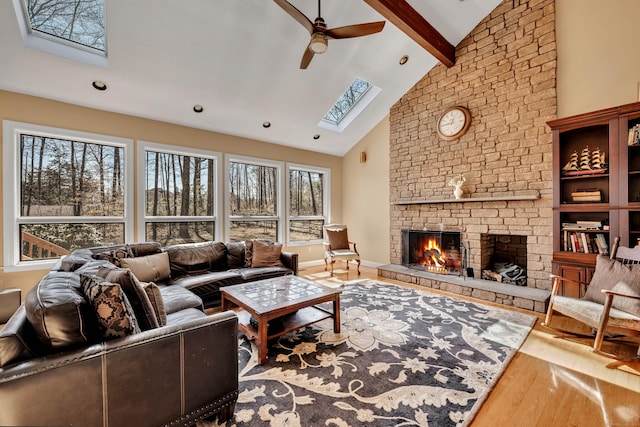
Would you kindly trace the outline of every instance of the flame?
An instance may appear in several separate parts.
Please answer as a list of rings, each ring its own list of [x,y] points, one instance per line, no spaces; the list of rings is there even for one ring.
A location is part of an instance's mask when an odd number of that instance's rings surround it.
[[[429,238],[423,248],[424,258],[422,263],[425,267],[425,270],[435,272],[446,272],[446,258],[442,250],[438,245],[436,238]]]

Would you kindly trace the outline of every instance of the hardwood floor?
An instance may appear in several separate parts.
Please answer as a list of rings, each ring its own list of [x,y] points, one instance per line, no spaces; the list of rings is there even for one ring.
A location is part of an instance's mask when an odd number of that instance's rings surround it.
[[[614,426],[623,427],[640,426],[640,361],[636,360],[623,363],[591,353],[591,339],[573,340],[556,338],[557,332],[541,326],[543,317],[533,312],[518,310],[538,316],[538,321],[519,351],[509,365],[472,423],[471,427],[532,426]],[[362,266],[360,278],[377,279],[424,290],[417,286],[378,277],[376,269]],[[607,343],[606,351],[618,351],[634,355],[637,348],[637,340],[635,345]],[[335,278],[344,281],[358,279],[354,265],[348,270],[338,269],[337,264]],[[580,325],[567,318],[554,316],[554,324],[569,330],[579,330]],[[300,269],[299,276],[323,276],[324,265]],[[448,293],[435,290],[429,290],[443,294]],[[485,301],[475,300],[481,303],[490,304]],[[465,298],[458,295],[451,295],[457,298]]]

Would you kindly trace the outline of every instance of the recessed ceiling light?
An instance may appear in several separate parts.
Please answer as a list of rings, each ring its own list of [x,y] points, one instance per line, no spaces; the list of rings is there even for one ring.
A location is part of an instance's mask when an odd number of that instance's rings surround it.
[[[92,87],[97,90],[101,91],[105,91],[107,88],[107,84],[99,80],[95,80],[93,81],[92,82]]]
[[[408,55],[405,55],[400,58],[399,63],[401,65],[403,65],[407,63],[409,59]]]
[[[193,106],[193,111],[197,113],[202,113],[204,109],[202,105],[198,104],[197,104]]]
[[[320,135],[319,134],[315,134],[313,137],[314,140],[316,140],[320,138]]]
[[[266,122],[263,122],[262,126],[265,128],[267,128],[271,127],[271,123],[268,121],[264,121]]]

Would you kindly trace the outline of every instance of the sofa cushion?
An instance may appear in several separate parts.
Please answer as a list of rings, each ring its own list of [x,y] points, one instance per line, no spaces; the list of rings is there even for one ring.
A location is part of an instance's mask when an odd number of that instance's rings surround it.
[[[263,267],[261,268],[248,268],[240,269],[239,272],[245,282],[267,279],[278,277],[285,275],[292,274],[292,270],[285,267]]]
[[[161,293],[164,306],[167,317],[171,314],[188,308],[195,308],[201,311],[204,311],[202,300],[192,292],[180,286],[172,285],[157,285]]]
[[[610,290],[619,282],[630,283],[636,283],[640,282],[640,265],[627,265],[614,259],[610,259],[608,256],[598,255],[596,259],[596,264],[595,271],[585,294],[584,297],[587,300],[599,303],[604,305],[605,299],[605,295],[601,292],[603,289]],[[618,298],[614,298],[614,307]]]
[[[226,243],[227,255],[227,265],[229,269],[240,268],[245,267],[245,246],[244,242],[232,242]]]
[[[129,268],[134,275],[141,281],[146,282],[154,281],[154,282],[166,280],[170,278],[170,272],[169,257],[167,253],[163,252],[156,254],[138,257],[124,258],[119,261],[122,268]]]
[[[110,282],[97,276],[93,276],[81,275],[80,277],[83,291],[94,307],[103,338],[121,338],[133,334],[141,332],[133,310],[123,289],[119,284]]]
[[[133,257],[138,257],[150,255],[162,252],[162,247],[160,243],[156,242],[141,242],[139,243],[132,243],[128,245],[130,251]]]
[[[93,307],[86,298],[81,288],[79,275],[71,272],[50,272],[35,286],[25,295],[25,306],[27,318],[44,346],[55,349],[94,341],[97,337],[98,330]]]
[[[278,243],[266,243],[259,240],[253,241],[253,253],[251,266],[252,268],[265,267],[282,267],[283,265],[280,259],[282,249],[282,245]]]
[[[212,271],[222,271],[227,269],[227,256],[225,244],[221,242],[203,242],[201,243],[172,245],[165,248],[169,256],[170,266],[172,276],[180,276],[190,274],[195,274]]]
[[[93,260],[92,253],[89,249],[76,249],[71,253],[65,256],[60,259],[59,268],[60,271],[72,272],[76,270],[88,262]]]
[[[28,342],[27,334],[34,335],[34,333],[29,322],[26,317],[26,312],[23,304],[11,317],[0,331],[0,367],[23,360],[34,357],[36,353]],[[29,331],[25,330],[28,328],[32,330]]]
[[[154,308],[151,303],[141,283],[129,269],[123,268],[112,269],[100,267],[97,276],[104,279],[108,282],[115,283],[121,286],[127,297],[127,299],[133,309],[134,314],[138,321],[141,330],[147,330],[156,328],[159,326]]]

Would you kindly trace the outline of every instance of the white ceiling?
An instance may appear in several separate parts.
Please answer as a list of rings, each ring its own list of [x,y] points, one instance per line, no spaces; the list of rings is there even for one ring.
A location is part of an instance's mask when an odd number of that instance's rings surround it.
[[[25,47],[12,1],[0,1],[0,89],[116,112],[341,156],[345,154],[388,114],[389,108],[437,63],[436,59],[388,21],[381,33],[353,39],[330,40],[327,52],[314,57],[308,69],[299,70],[300,58],[310,39],[305,29],[271,0],[106,0],[108,64],[104,69]],[[410,4],[455,47],[501,0],[408,0]],[[321,129],[316,125],[356,76],[380,88],[381,92],[363,112],[341,133]],[[385,19],[362,0],[323,0],[322,15],[329,28]],[[313,0],[289,0],[313,22],[317,14],[317,2]],[[95,79],[107,82],[108,90],[100,93],[90,86]],[[204,113],[196,114],[192,109],[195,103],[204,106]],[[404,54],[409,56],[409,62],[401,67],[398,61]],[[266,120],[273,124],[267,130],[262,125]],[[312,138],[314,134],[322,135],[317,141]]]

